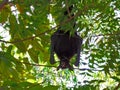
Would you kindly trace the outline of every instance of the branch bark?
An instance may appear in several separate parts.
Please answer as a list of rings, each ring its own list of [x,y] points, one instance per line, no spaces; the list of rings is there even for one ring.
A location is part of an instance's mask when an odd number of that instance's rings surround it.
[[[6,4],[8,4],[8,0],[3,0],[1,4],[0,5],[0,11],[3,9]]]

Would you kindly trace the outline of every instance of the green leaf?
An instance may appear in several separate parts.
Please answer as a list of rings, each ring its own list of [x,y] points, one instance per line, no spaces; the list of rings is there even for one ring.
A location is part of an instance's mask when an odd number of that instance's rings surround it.
[[[0,23],[5,23],[6,22],[8,17],[10,13],[10,9],[9,11],[8,7],[5,7],[2,11],[1,9],[0,16]]]
[[[3,76],[1,77],[6,77],[6,79],[10,77],[13,77],[14,79],[18,79],[18,73],[15,67],[15,61],[16,59],[12,56],[9,54],[5,52],[0,52],[0,72]]]
[[[40,54],[33,49],[35,48],[32,48],[28,50],[28,52],[32,60],[36,63],[38,63],[38,54]]]

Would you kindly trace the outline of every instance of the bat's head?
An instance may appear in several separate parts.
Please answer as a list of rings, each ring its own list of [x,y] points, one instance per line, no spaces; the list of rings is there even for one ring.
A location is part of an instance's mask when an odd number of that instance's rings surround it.
[[[69,60],[60,60],[60,64],[57,68],[58,71],[60,68],[63,69],[67,69],[68,67],[69,70],[73,70],[73,67],[70,65]]]

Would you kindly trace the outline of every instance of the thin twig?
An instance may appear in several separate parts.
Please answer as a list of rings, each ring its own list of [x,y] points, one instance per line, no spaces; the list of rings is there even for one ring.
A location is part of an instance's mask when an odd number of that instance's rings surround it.
[[[44,65],[36,64],[25,62],[16,61],[19,63],[21,63],[33,66],[37,66],[50,67],[55,67],[56,69],[56,66]]]
[[[114,90],[116,90],[120,89],[120,81],[117,86],[116,86]]]

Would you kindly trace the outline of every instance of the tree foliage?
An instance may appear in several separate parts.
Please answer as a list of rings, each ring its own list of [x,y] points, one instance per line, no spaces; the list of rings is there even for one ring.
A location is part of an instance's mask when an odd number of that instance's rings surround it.
[[[120,4],[120,0],[0,0],[0,24],[1,28],[0,33],[0,89],[20,90],[24,90],[28,89],[33,90],[47,90],[50,88],[54,90],[60,89],[87,90],[97,90],[101,89],[108,90],[114,90],[112,89],[118,90],[120,87]],[[75,68],[74,71],[62,70],[56,71],[56,67],[58,66],[58,63],[54,65],[50,65],[49,61],[50,43],[50,37],[60,25],[63,30],[68,30],[72,33],[77,30],[84,41],[82,46],[81,59],[79,68]],[[72,11],[75,15],[69,19],[63,14],[65,10],[67,10],[70,5],[75,5]],[[75,20],[76,22],[75,29],[72,29],[72,25]]]

